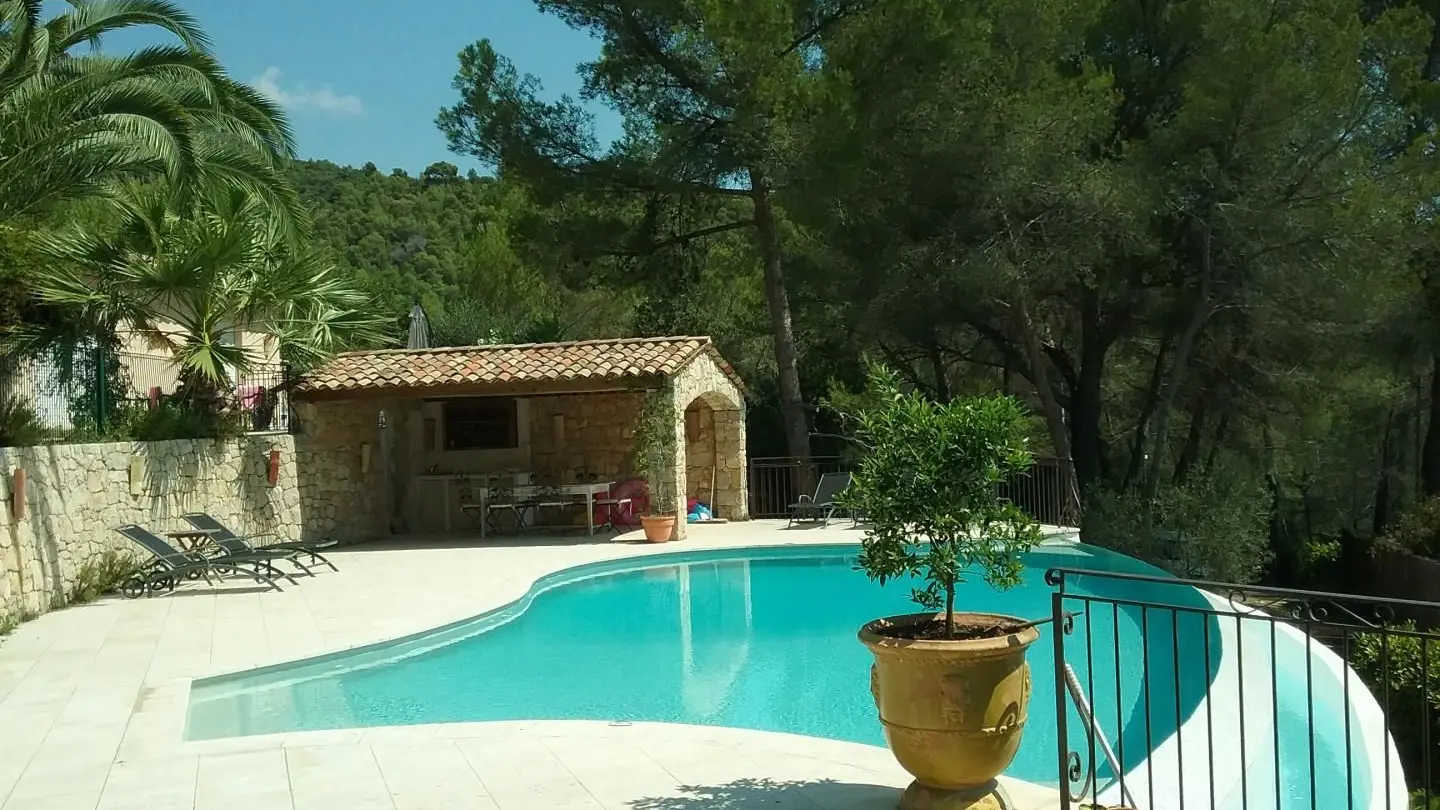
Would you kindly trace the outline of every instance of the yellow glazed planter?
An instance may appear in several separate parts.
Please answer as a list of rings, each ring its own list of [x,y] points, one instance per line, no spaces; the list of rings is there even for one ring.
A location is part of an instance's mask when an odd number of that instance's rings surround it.
[[[876,658],[871,673],[871,688],[888,744],[899,763],[916,779],[905,792],[900,805],[903,810],[984,810],[1009,807],[995,779],[1010,765],[1018,749],[1028,712],[1032,683],[1025,650],[1040,637],[1034,626],[1008,636],[973,640],[909,640],[877,634],[879,627],[927,622],[944,616],[927,613],[882,618],[863,626],[858,635]],[[1019,619],[994,614],[956,613],[956,625],[1020,623]]]

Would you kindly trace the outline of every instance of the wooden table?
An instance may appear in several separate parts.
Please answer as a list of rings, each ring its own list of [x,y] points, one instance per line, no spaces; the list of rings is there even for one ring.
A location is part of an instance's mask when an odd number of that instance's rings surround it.
[[[213,533],[207,530],[195,529],[185,529],[165,533],[168,537],[177,542],[181,550],[188,553],[193,553],[200,550],[213,539]]]

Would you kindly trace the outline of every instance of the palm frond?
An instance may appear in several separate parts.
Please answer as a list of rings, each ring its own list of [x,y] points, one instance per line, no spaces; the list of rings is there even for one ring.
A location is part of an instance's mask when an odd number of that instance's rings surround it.
[[[55,47],[64,52],[83,44],[97,44],[105,34],[136,27],[150,26],[166,30],[178,38],[190,50],[207,53],[213,49],[210,38],[200,27],[195,17],[176,4],[165,0],[92,0],[91,2],[73,3],[71,11],[54,19]]]

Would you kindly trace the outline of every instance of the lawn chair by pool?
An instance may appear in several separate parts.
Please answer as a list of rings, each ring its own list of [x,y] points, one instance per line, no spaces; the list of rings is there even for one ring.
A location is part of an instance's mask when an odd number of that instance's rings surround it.
[[[338,571],[337,567],[316,550],[335,545],[335,541],[312,543],[301,541],[275,543],[256,546],[250,543],[248,539],[235,533],[219,521],[206,513],[187,513],[181,517],[194,527],[209,534],[213,542],[227,554],[271,555],[276,558],[287,560],[308,574],[313,575],[309,568],[299,560],[306,557],[311,564],[321,563],[330,567],[332,571]]]
[[[851,473],[842,473],[826,473],[821,476],[813,496],[801,494],[799,502],[789,505],[789,520],[787,528],[798,522],[818,522],[824,527],[839,508],[835,498],[851,483]]]
[[[275,580],[282,577],[294,583],[293,578],[273,567],[268,558],[253,557],[227,554],[211,557],[195,552],[183,552],[175,548],[158,536],[138,525],[129,524],[118,527],[116,531],[136,543],[153,555],[153,561],[120,584],[120,592],[128,598],[176,589],[182,579],[205,579],[208,584],[214,585],[213,574],[217,579],[233,573],[244,574],[257,582],[277,591],[282,590]]]

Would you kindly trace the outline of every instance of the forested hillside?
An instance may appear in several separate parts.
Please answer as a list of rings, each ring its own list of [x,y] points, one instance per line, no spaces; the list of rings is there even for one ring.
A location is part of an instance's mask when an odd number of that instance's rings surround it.
[[[520,184],[459,172],[450,162],[438,161],[416,178],[398,170],[343,167],[324,161],[296,161],[291,171],[301,196],[312,212],[314,236],[375,295],[379,310],[393,321],[392,341],[402,342],[412,304],[421,302],[432,324],[432,343],[439,345],[494,341],[546,341],[647,334],[709,334],[757,391],[752,439],[763,452],[784,453],[773,435],[773,365],[755,259],[744,239],[716,237],[657,249],[618,218],[597,224],[587,221],[605,214],[601,208],[584,212],[590,234],[556,233],[557,224],[576,227],[573,207],[537,204]],[[817,391],[827,382],[826,373],[819,369],[810,377]]]

